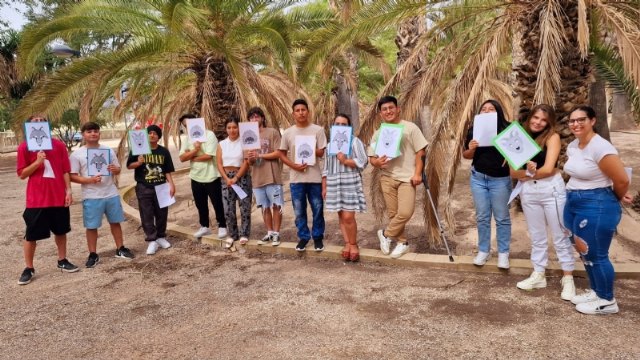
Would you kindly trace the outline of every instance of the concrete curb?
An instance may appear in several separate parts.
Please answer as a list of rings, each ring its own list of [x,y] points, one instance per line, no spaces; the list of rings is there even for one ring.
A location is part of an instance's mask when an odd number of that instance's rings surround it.
[[[431,268],[466,272],[485,273],[500,273],[508,275],[526,276],[532,272],[531,262],[527,259],[510,259],[510,270],[502,270],[497,267],[497,256],[492,256],[485,266],[480,267],[473,265],[473,256],[454,256],[454,262],[450,262],[447,255],[408,253],[398,259],[392,259],[379,250],[371,249],[360,249],[360,262],[366,262],[413,267]],[[315,252],[312,247],[308,245],[306,252],[299,252],[295,250],[296,243],[290,242],[283,242],[277,247],[269,245],[258,245],[256,240],[250,240],[246,245],[239,245],[236,241],[233,251],[242,246],[247,250],[259,251],[264,253],[294,255],[342,260],[341,255],[342,246],[326,245],[323,252]],[[139,211],[129,205],[127,201],[134,193],[135,183],[120,189],[121,202],[125,213],[140,223]],[[617,278],[625,279],[629,278],[636,279],[640,278],[640,264],[614,264]],[[193,229],[169,223],[167,229],[169,235],[195,241],[199,240],[192,235]],[[200,239],[201,243],[216,247],[223,248],[223,241],[215,236],[205,236]],[[546,275],[553,275],[560,276],[562,271],[558,263],[550,260]],[[586,273],[581,263],[576,263],[574,275],[586,277]],[[176,174],[186,172],[190,169],[179,169]]]

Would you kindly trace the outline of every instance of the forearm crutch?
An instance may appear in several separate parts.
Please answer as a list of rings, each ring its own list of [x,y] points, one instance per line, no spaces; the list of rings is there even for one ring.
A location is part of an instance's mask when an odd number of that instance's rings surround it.
[[[441,238],[443,241],[447,251],[450,263],[454,261],[452,254],[450,250],[444,228],[439,217],[436,207],[431,194],[426,173],[426,156],[423,156],[422,159],[423,162],[422,181],[429,199],[430,204],[434,215],[437,222]]]

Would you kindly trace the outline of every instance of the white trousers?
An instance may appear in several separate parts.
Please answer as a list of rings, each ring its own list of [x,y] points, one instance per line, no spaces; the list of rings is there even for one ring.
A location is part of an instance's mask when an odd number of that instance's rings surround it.
[[[569,238],[563,231],[562,220],[566,198],[565,184],[559,173],[554,176],[539,180],[531,180],[524,182],[521,194],[521,201],[532,245],[531,258],[534,270],[538,272],[544,272],[548,263],[548,252],[547,227],[549,227],[558,259],[563,271],[574,271],[575,259],[573,255],[573,248]]]

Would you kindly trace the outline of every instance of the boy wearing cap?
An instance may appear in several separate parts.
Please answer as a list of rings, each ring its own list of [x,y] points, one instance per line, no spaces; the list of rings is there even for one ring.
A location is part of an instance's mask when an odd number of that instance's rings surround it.
[[[151,151],[149,154],[135,156],[130,154],[127,161],[127,169],[134,169],[134,177],[136,181],[136,192],[142,227],[145,234],[145,239],[148,243],[147,255],[154,255],[160,246],[165,249],[172,246],[166,239],[166,234],[168,211],[168,207],[160,208],[156,194],[155,186],[168,182],[171,196],[175,195],[175,186],[171,174],[175,171],[170,153],[167,149],[157,143],[162,136],[162,129],[156,125],[149,125],[147,129]]]

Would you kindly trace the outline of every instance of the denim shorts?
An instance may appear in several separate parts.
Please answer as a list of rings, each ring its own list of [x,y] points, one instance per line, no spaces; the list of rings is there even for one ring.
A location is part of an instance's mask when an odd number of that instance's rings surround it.
[[[257,207],[268,208],[274,206],[278,206],[282,207],[284,202],[283,199],[283,186],[279,184],[270,184],[258,188],[254,188],[253,192],[255,196],[256,202]]]
[[[97,229],[101,227],[102,223],[102,215],[106,214],[107,219],[110,224],[124,222],[125,220],[124,214],[119,196],[113,196],[113,197],[102,199],[87,199],[83,200],[83,219],[84,227],[88,229]]]

